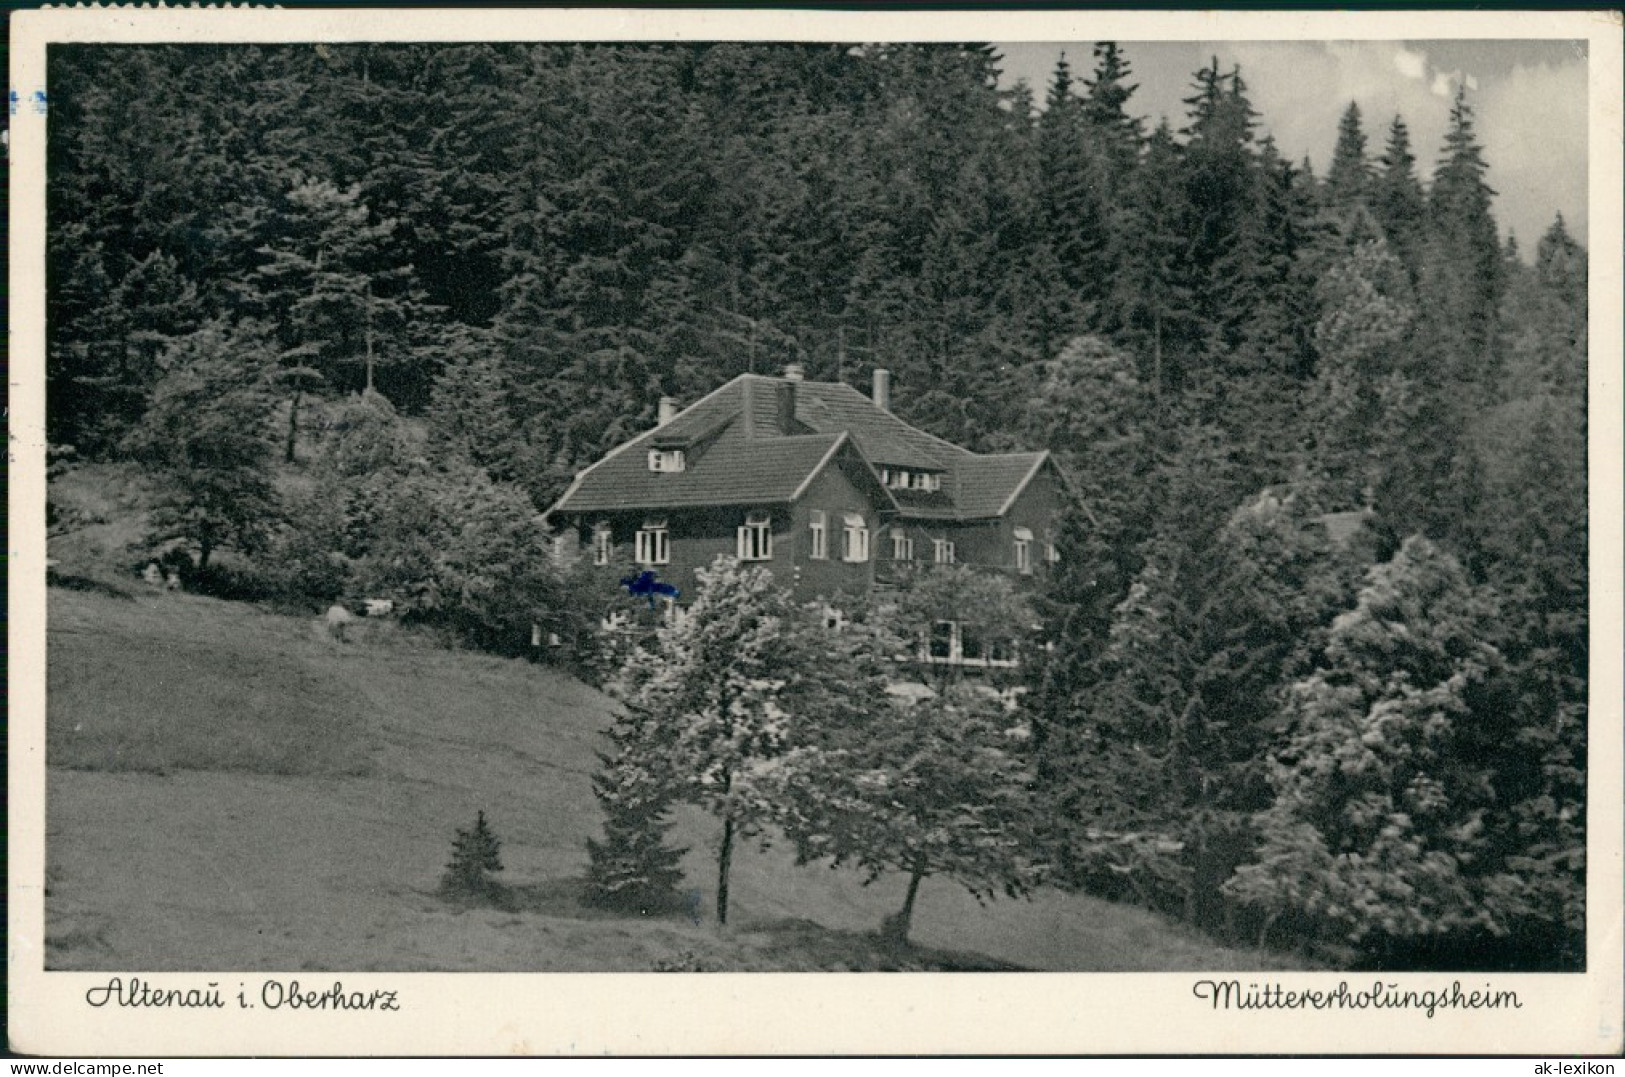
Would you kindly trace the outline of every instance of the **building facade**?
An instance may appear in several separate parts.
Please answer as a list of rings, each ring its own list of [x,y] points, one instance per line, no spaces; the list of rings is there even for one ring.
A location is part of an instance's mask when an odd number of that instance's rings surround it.
[[[840,382],[808,382],[794,365],[779,377],[742,374],[683,410],[662,399],[658,426],[626,442],[583,471],[546,516],[561,544],[561,556],[589,559],[608,573],[630,561],[692,595],[696,571],[722,554],[767,567],[804,600],[870,591],[940,565],[959,564],[1006,573],[1018,580],[1037,580],[1060,560],[1056,544],[1062,494],[1059,474],[1048,452],[977,454],[919,430],[890,412],[890,372],[876,369],[871,396]]]

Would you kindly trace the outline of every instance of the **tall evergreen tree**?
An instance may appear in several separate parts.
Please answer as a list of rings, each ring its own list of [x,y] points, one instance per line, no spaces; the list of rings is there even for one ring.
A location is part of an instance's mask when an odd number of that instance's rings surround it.
[[[1431,313],[1426,325],[1432,329],[1423,344],[1440,365],[1439,375],[1464,385],[1483,387],[1494,377],[1497,312],[1503,270],[1500,244],[1489,204],[1495,193],[1486,180],[1487,169],[1463,87],[1458,92],[1450,112],[1449,125],[1429,196],[1428,249],[1424,252],[1422,278],[1423,300]]]
[[[1116,42],[1096,42],[1094,49],[1095,68],[1090,78],[1085,81],[1084,109],[1087,122],[1096,134],[1110,164],[1111,192],[1117,196],[1137,163],[1145,135],[1142,120],[1128,113],[1128,103],[1139,86],[1128,81],[1132,76],[1131,64]]]
[[[1345,209],[1370,198],[1372,191],[1372,169],[1366,153],[1367,141],[1361,123],[1361,113],[1357,102],[1350,101],[1340,120],[1337,139],[1326,179],[1326,191],[1331,204],[1340,209]]]
[[[1426,197],[1415,170],[1416,160],[1411,150],[1409,131],[1402,117],[1396,114],[1390,125],[1387,140],[1372,181],[1371,208],[1382,227],[1390,247],[1400,259],[1415,282],[1419,271],[1419,253],[1426,222]]]
[[[1150,136],[1143,160],[1129,187],[1122,231],[1121,266],[1112,297],[1119,338],[1144,360],[1143,380],[1157,393],[1183,385],[1198,337],[1199,320],[1192,308],[1195,290],[1189,238],[1184,228],[1188,207],[1182,182],[1183,166],[1181,150],[1165,120]]]

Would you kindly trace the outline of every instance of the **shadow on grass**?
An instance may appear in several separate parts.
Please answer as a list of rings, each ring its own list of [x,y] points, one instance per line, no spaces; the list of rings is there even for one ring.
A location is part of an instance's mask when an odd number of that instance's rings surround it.
[[[564,919],[599,921],[610,920],[700,922],[698,892],[672,895],[666,902],[640,908],[618,908],[601,906],[588,901],[586,881],[582,878],[568,877],[521,884],[510,884],[491,880],[481,891],[470,893],[442,888],[438,893],[443,900],[462,908],[489,908],[510,913],[529,913]]]
[[[121,587],[90,576],[59,572],[53,568],[47,568],[47,582],[49,586],[75,591],[97,594],[121,600],[133,601],[134,597],[132,592]]]
[[[1025,967],[971,952],[943,950],[916,946],[878,932],[837,931],[804,919],[790,919],[744,925],[740,933],[742,941],[759,942],[761,950],[785,958],[784,971],[976,972],[1003,972],[1028,971]]]

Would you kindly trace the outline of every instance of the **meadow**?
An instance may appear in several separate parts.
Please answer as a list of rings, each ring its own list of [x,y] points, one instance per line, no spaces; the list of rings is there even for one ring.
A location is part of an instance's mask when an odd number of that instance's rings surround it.
[[[673,837],[688,849],[685,907],[663,916],[613,916],[580,903],[586,839],[599,831],[590,781],[613,705],[596,691],[563,673],[530,663],[444,649],[391,625],[368,624],[347,643],[330,639],[315,620],[195,595],[157,592],[104,575],[102,584],[49,590],[47,967],[96,970],[722,971],[1047,969],[1081,971],[1176,970],[1273,966],[1280,958],[1223,949],[1151,912],[1057,891],[982,906],[947,882],[928,881],[921,893],[912,948],[882,942],[875,929],[900,902],[905,879],[885,877],[866,887],[855,872],[797,865],[788,848],[747,846],[735,858],[731,923],[723,930],[710,917],[716,826],[702,814],[682,814]],[[446,900],[438,886],[455,832],[483,810],[503,844],[500,898],[482,907]]]

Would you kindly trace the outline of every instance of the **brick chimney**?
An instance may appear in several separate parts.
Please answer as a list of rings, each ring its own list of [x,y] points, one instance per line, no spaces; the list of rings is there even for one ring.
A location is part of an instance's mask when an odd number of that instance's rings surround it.
[[[776,385],[776,427],[780,434],[788,435],[793,431],[795,424],[797,389],[798,378],[787,377]]]
[[[657,426],[663,426],[669,423],[677,414],[677,403],[675,399],[669,396],[662,396],[658,403],[658,411]]]
[[[795,382],[804,380],[805,374],[805,369],[803,364],[799,363],[790,363],[785,366],[783,373],[784,380]]]
[[[872,398],[875,405],[885,411],[890,411],[891,379],[891,372],[885,368],[876,368],[873,373],[873,389]]]

